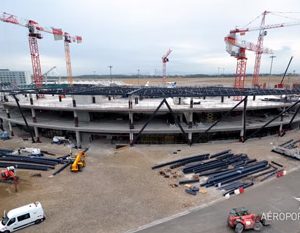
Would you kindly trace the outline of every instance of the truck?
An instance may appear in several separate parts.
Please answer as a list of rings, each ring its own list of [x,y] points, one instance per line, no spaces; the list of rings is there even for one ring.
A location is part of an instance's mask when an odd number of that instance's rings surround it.
[[[0,223],[0,232],[3,233],[10,233],[34,224],[38,224],[44,221],[46,217],[44,211],[40,202],[36,202],[20,207],[11,210],[6,213],[4,211],[4,215]]]

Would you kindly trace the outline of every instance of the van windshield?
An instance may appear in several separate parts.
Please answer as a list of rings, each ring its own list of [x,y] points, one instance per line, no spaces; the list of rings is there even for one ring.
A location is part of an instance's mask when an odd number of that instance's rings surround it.
[[[5,215],[2,219],[1,223],[3,224],[1,225],[6,225],[9,220],[10,219],[6,216]]]

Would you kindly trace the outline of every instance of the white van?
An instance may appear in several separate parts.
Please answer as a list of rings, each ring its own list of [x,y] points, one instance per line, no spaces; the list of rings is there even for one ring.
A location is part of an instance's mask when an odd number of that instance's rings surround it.
[[[35,202],[9,211],[7,214],[5,213],[0,224],[0,232],[8,233],[13,232],[20,229],[28,226],[33,224],[37,224],[40,223],[45,220],[45,218],[44,211],[40,202]]]

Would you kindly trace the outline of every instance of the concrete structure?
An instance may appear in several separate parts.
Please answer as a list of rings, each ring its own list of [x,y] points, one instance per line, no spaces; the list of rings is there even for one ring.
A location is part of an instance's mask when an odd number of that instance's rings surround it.
[[[35,95],[18,95],[22,110],[35,137],[39,139],[41,134],[47,137],[62,135],[70,137],[75,141],[78,147],[96,138],[104,138],[109,139],[113,142],[132,142],[143,127],[162,100],[157,98],[147,99],[131,96],[127,98],[118,98],[114,96],[102,96],[78,95],[66,97],[47,95],[43,98],[39,98]],[[248,134],[261,127],[269,120],[294,103],[274,96],[256,96],[256,98],[248,98],[246,105],[242,104],[208,131],[212,124],[238,103],[231,98],[227,97],[185,98],[169,98],[165,99],[172,109],[175,120],[167,107],[163,105],[149,124],[144,130],[140,138],[140,143],[185,143],[177,121],[182,125],[188,139],[191,143],[204,142],[208,140],[236,138],[243,138]],[[0,117],[3,121],[3,126],[13,135],[15,126],[23,128],[25,124],[17,107],[15,100],[7,95]],[[281,132],[289,123],[293,116],[293,110],[270,123],[258,136]],[[300,115],[297,114],[293,121],[292,127],[299,127]],[[267,101],[267,97],[273,99]]]
[[[23,71],[11,71],[8,69],[0,69],[0,83],[2,84],[7,83],[13,85],[11,86],[27,85],[31,83],[31,78],[29,74],[27,72]]]

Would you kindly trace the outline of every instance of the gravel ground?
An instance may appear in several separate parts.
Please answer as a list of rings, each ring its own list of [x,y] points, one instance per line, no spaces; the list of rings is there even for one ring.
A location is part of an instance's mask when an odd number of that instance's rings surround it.
[[[94,142],[88,151],[87,166],[81,173],[73,174],[67,169],[55,177],[49,178],[52,172],[41,172],[42,177],[31,177],[34,171],[18,171],[21,180],[18,194],[14,192],[8,185],[0,184],[0,212],[35,201],[41,201],[47,216],[45,223],[22,230],[24,232],[70,232],[74,233],[79,232],[120,233],[139,226],[201,204],[209,202],[221,197],[221,193],[213,189],[208,189],[208,194],[200,194],[194,197],[185,193],[183,187],[175,188],[170,187],[169,184],[174,183],[174,179],[165,179],[150,168],[155,164],[191,155],[209,152],[213,153],[230,148],[236,153],[246,153],[252,158],[274,160],[285,165],[288,170],[299,166],[300,162],[284,158],[279,155],[270,152],[272,145],[277,145],[291,138],[299,138],[299,132],[290,130],[285,137],[281,138],[274,136],[248,141],[244,143],[224,141],[190,146],[184,145],[139,145],[132,147],[127,147],[117,150],[112,145],[101,142]],[[0,143],[1,148],[14,148],[20,146],[34,147],[38,145],[44,150],[62,155],[68,153],[69,148],[62,146],[57,146],[46,143],[32,145],[29,141],[25,142],[19,139],[14,139]],[[173,151],[181,150],[174,156]]]

